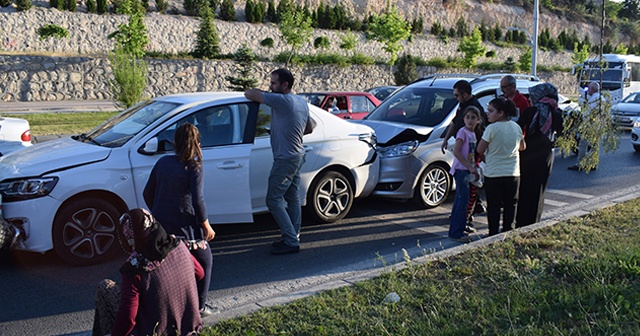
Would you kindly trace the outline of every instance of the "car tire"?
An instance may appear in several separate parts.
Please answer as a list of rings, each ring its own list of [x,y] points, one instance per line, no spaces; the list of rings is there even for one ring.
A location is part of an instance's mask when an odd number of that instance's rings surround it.
[[[354,195],[353,189],[348,179],[341,173],[334,171],[327,171],[314,180],[308,192],[306,209],[308,214],[314,222],[332,223],[344,218],[349,211],[353,203]]]
[[[633,145],[633,147],[635,151],[640,152],[640,145]]]
[[[55,219],[53,226],[54,250],[63,261],[74,266],[86,266],[100,263],[112,257],[119,248],[119,233],[117,227],[120,214],[116,207],[103,199],[89,197],[75,200],[64,206]]]
[[[416,185],[414,192],[413,201],[417,206],[429,208],[433,208],[439,206],[445,202],[451,189],[452,179],[445,166],[441,164],[431,164],[422,173]]]

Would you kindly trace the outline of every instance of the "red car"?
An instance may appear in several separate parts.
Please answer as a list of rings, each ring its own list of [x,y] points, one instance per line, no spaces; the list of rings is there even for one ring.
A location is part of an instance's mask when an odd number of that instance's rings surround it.
[[[305,98],[308,102],[332,113],[341,118],[359,120],[363,118],[376,107],[381,103],[376,97],[369,93],[365,92],[321,92],[299,93],[299,95]]]

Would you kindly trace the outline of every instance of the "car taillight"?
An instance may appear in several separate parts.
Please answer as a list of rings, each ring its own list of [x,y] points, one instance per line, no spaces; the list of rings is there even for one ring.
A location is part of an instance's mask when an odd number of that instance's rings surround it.
[[[21,136],[21,140],[24,142],[31,142],[31,137],[30,130],[26,130],[28,131],[23,132]]]

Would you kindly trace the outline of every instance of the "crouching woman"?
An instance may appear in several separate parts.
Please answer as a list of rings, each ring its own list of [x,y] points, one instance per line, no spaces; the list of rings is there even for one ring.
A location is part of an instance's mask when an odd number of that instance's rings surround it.
[[[122,277],[121,287],[110,280],[104,280],[99,284],[96,299],[96,308],[93,329],[93,335],[189,335],[196,335],[202,328],[202,322],[200,317],[196,281],[204,277],[204,272],[201,266],[190,253],[184,243],[172,236],[167,235],[162,226],[144,209],[134,209],[124,213],[120,219],[121,237],[126,240],[121,244],[130,255],[120,270]]]

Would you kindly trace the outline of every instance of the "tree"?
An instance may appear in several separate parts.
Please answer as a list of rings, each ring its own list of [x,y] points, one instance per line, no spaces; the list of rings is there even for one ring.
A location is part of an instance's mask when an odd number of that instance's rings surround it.
[[[245,4],[245,17],[247,22],[252,23],[256,23],[257,21],[254,17],[254,9],[255,5],[253,1],[251,0],[247,0]]]
[[[526,72],[530,70],[532,66],[532,49],[527,47],[527,51],[520,55],[518,62],[518,69],[521,71]]]
[[[311,25],[311,17],[306,17],[300,12],[293,13],[289,11],[283,13],[280,24],[278,26],[283,39],[286,43],[291,46],[291,50],[288,61],[285,63],[288,64],[295,51],[301,47],[304,43],[308,42],[313,33],[313,29]]]
[[[461,38],[469,35],[469,29],[467,25],[465,20],[461,17],[460,16],[456,23],[456,33],[457,37]]]
[[[624,0],[620,9],[618,13],[617,13],[619,18],[627,18],[631,20],[637,20],[640,15],[640,1],[636,0]]]
[[[400,42],[407,39],[410,35],[410,25],[401,18],[395,6],[392,6],[387,8],[383,14],[379,15],[374,15],[374,19],[369,28],[373,39],[384,44],[383,50],[390,54],[389,65],[394,65],[397,58],[397,55],[402,49]]]
[[[31,0],[16,0],[16,9],[19,11],[25,11],[29,10],[32,6],[32,4]]]
[[[102,14],[106,13],[108,8],[107,4],[107,0],[96,0],[96,4],[97,4],[96,10],[98,14]]]
[[[232,0],[223,0],[220,6],[220,19],[224,20],[225,21],[237,21],[235,9]]]
[[[613,53],[615,54],[619,54],[626,55],[628,51],[628,48],[621,43],[617,45]]]
[[[583,45],[580,49],[578,44],[577,41],[574,45],[573,51],[572,60],[574,64],[581,64],[588,58],[589,54],[589,46],[587,45]]]
[[[476,63],[476,58],[482,55],[486,52],[486,48],[482,44],[482,36],[479,29],[475,28],[470,36],[464,37],[459,44],[458,50],[464,53],[463,65],[468,68],[473,67]]]
[[[76,0],[65,0],[63,5],[64,9],[71,12],[75,12],[77,7]]]
[[[217,29],[215,25],[215,20],[213,12],[209,6],[204,5],[200,8],[201,18],[200,25],[196,40],[196,46],[193,54],[197,57],[211,59],[218,55],[220,51],[219,44],[219,39]]]
[[[117,31],[107,37],[115,39],[115,49],[122,49],[123,52],[132,56],[137,59],[144,57],[145,49],[149,41],[144,23],[144,14],[142,6],[139,1],[133,0],[124,0],[121,4],[120,10],[122,14],[129,15],[129,20],[128,24],[120,24]]]
[[[55,8],[59,10],[63,10],[64,0],[50,0],[50,6],[51,8]],[[0,6],[4,7],[8,6],[13,2],[10,0],[6,0],[8,1],[3,0],[1,1],[0,2]]]
[[[228,88],[234,91],[244,91],[256,87],[258,80],[252,75],[255,73],[254,69],[256,57],[252,50],[245,44],[234,53],[233,59],[237,65],[239,77],[227,76],[225,78],[230,84]]]
[[[269,22],[277,23],[277,16],[274,3],[273,0],[269,0],[268,4],[267,13],[266,15]]]
[[[396,85],[406,85],[416,80],[418,77],[416,60],[410,54],[406,54],[398,59],[398,63],[396,71],[394,73],[394,77]]]
[[[142,98],[147,81],[148,65],[144,60],[137,59],[123,49],[117,48],[111,53],[109,58],[114,78],[108,81],[114,99],[120,108],[128,108],[139,102]]]

